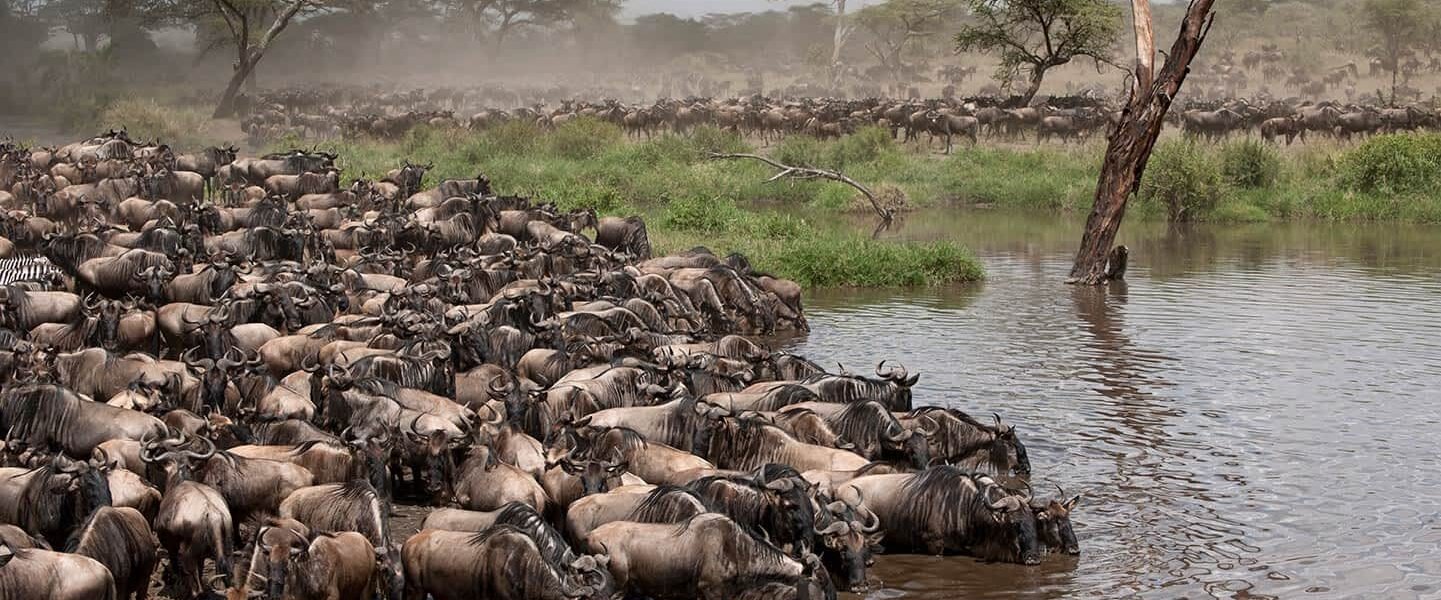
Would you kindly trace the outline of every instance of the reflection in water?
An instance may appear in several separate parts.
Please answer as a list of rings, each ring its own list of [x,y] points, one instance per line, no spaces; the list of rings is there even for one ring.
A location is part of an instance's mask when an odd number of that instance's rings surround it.
[[[884,584],[871,596],[924,598],[1178,597],[1441,597],[1441,496],[1433,491],[1441,472],[1433,435],[1441,429],[1441,270],[1441,229],[1391,225],[1192,226],[1173,229],[1154,223],[1127,224],[1121,240],[1133,250],[1128,282],[1095,289],[1062,285],[1081,222],[984,213],[913,217],[882,236],[912,239],[958,238],[973,247],[989,269],[987,283],[946,289],[819,292],[808,298],[813,332],[785,345],[827,365],[840,361],[857,371],[882,358],[899,359],[922,375],[915,402],[954,406],[978,413],[997,411],[1016,424],[1036,466],[1035,489],[1052,491],[1052,482],[1085,494],[1075,518],[1084,553],[1078,558],[1051,556],[1039,567],[981,564],[967,558],[884,557],[875,571]]]

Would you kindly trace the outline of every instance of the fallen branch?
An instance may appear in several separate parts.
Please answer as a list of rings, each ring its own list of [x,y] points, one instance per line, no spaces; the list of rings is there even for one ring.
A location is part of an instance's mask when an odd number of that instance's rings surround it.
[[[889,222],[893,218],[894,214],[892,210],[882,207],[875,195],[865,186],[845,175],[835,171],[806,167],[798,167],[786,165],[764,156],[742,153],[710,153],[709,158],[713,160],[726,159],[750,159],[760,161],[779,170],[777,174],[766,180],[766,184],[783,179],[824,179],[844,183],[858,190],[867,198],[883,221]]]

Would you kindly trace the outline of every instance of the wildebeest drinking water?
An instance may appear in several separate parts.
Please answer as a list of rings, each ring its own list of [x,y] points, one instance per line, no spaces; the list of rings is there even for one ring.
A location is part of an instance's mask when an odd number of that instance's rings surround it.
[[[53,224],[54,231],[5,239],[6,247],[50,257],[60,276],[0,285],[0,429],[0,525],[0,585],[0,596],[77,599],[136,593],[159,571],[168,597],[195,598],[223,588],[230,598],[589,598],[824,598],[869,587],[868,565],[879,551],[971,555],[1032,565],[1049,549],[1080,552],[1070,521],[1078,498],[1042,499],[999,476],[1029,476],[1033,468],[1015,429],[997,416],[984,422],[956,409],[925,405],[919,374],[883,360],[870,376],[828,372],[811,360],[765,348],[759,336],[806,329],[798,284],[754,271],[744,256],[717,257],[702,247],[677,256],[653,256],[644,221],[495,195],[483,174],[419,189],[427,166],[404,162],[382,182],[354,181],[342,192],[335,154],[298,150],[248,159],[221,147],[181,156],[111,133],[70,148],[55,159],[80,173],[98,158],[128,166],[99,182],[129,208]],[[224,184],[225,200],[196,199],[187,167]],[[422,531],[404,539],[396,517],[438,506]],[[46,569],[65,569],[65,585],[46,584]],[[10,184],[36,188],[38,172]]]

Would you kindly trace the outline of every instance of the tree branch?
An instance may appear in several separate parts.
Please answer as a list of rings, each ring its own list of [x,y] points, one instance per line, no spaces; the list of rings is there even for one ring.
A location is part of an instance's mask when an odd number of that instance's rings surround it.
[[[798,167],[786,165],[767,157],[754,154],[740,153],[710,153],[708,157],[712,160],[731,159],[749,159],[759,161],[779,170],[777,174],[765,181],[768,183],[788,178],[793,179],[825,179],[839,182],[850,186],[861,192],[869,201],[878,215],[885,221],[893,220],[894,215],[893,211],[881,206],[874,194],[865,186],[845,175],[835,171],[806,167]]]

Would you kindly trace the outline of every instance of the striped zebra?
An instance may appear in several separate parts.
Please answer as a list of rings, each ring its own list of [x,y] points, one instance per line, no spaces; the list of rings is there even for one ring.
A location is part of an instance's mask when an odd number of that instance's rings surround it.
[[[18,282],[37,282],[48,283],[63,272],[46,257],[35,255],[4,258],[0,258],[0,285],[8,285]]]

